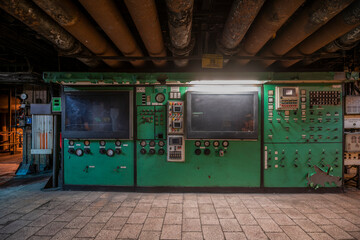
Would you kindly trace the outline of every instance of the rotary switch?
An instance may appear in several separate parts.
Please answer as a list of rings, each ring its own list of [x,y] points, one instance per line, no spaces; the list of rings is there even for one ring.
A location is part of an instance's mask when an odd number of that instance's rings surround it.
[[[113,149],[109,149],[106,151],[106,155],[110,157],[114,156],[115,153]]]
[[[76,152],[76,155],[80,157],[81,156],[83,155],[83,150],[81,149],[76,149],[75,154]]]

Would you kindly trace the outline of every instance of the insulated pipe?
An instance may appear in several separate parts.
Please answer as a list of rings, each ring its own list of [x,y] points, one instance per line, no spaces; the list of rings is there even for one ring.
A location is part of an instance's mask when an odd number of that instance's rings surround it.
[[[80,0],[80,2],[85,8],[92,17],[99,25],[109,37],[116,46],[123,54],[124,56],[131,57],[142,57],[143,55],[133,36],[132,35],[113,0]],[[133,66],[138,67],[143,66],[145,62],[142,60],[138,60],[136,61],[129,61]]]
[[[275,0],[273,1],[267,1],[251,26],[244,39],[241,43],[240,51],[238,53],[239,56],[255,56],[260,50],[276,33],[279,29],[289,18],[306,0]],[[240,59],[236,61],[242,65],[246,64],[251,60],[244,59]]]
[[[135,24],[137,29],[148,52],[150,56],[155,57],[166,57],[166,50],[164,44],[156,7],[154,0],[124,0],[125,3]],[[166,60],[154,60],[153,64],[159,67],[166,65]]]
[[[51,42],[60,51],[62,55],[68,55],[79,54],[89,56],[93,55],[73,37],[55,22],[48,16],[44,13],[34,4],[30,1],[24,0],[2,0],[0,3],[0,7],[5,11],[17,19],[25,24],[30,28]],[[85,64],[91,67],[95,67],[99,65],[99,62],[96,60],[81,58],[76,58]]]
[[[345,34],[354,28],[360,25],[360,0],[357,0],[347,8],[341,13],[335,17],[324,26],[312,35],[305,40],[295,48],[284,56],[300,56],[309,55],[313,53],[323,47],[327,44],[335,40],[341,36]],[[296,60],[281,61],[281,65],[284,67],[289,67],[300,61],[300,59]]]
[[[360,26],[358,26],[338,39],[330,43],[324,47],[318,52],[321,53],[332,53],[336,52],[340,50],[349,50],[356,46],[359,43],[360,39]],[[303,65],[308,65],[320,59],[321,58],[317,58],[315,59],[314,59],[303,61]]]
[[[285,54],[313,33],[327,22],[350,4],[354,0],[314,0],[309,2],[309,5],[301,11],[297,17],[283,28],[278,36],[271,42],[267,48],[262,51],[261,56],[270,57],[279,57]],[[261,61],[264,67],[271,65],[276,60],[265,60]]]
[[[227,18],[222,34],[220,38],[217,42],[217,50],[224,55],[229,56],[236,54],[239,50],[238,47],[244,36],[248,30],[254,19],[257,15],[263,4],[266,0],[234,0],[228,17]]]
[[[193,49],[195,41],[191,38],[192,22],[193,10],[194,0],[166,0],[167,9],[168,15],[168,22],[171,44],[173,45],[168,48],[171,50],[174,56],[189,56],[190,51]],[[175,65],[179,67],[183,67],[187,65],[189,60],[187,59],[180,60],[174,60]]]
[[[82,43],[91,51],[95,54],[99,56],[119,56],[115,50],[115,49],[111,47],[104,37],[98,32],[84,14],[82,14],[75,4],[70,1],[72,0],[33,0],[36,4],[71,34]],[[102,60],[111,67],[116,68],[121,66],[121,62],[117,60]]]

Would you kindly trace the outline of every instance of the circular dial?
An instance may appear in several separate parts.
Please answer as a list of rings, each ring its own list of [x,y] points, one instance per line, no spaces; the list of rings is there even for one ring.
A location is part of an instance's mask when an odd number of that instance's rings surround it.
[[[220,145],[219,141],[214,141],[213,144],[214,147],[218,147]]]
[[[110,157],[114,156],[114,150],[113,149],[109,149],[106,151],[106,155]]]
[[[159,155],[164,155],[165,151],[164,149],[159,149],[158,152]]]
[[[25,93],[22,93],[20,96],[20,97],[22,100],[26,100],[28,97],[29,96]]]
[[[154,147],[155,145],[155,141],[151,140],[149,143],[150,148],[151,147]]]
[[[210,145],[210,141],[205,141],[204,144],[205,147],[209,147]]]
[[[196,149],[195,152],[196,155],[200,155],[201,154],[201,150],[200,149]]]
[[[77,156],[82,156],[83,154],[83,150],[81,149],[76,149],[76,151],[75,152]]]
[[[140,143],[141,146],[144,147],[146,146],[146,141],[144,140],[143,139]]]
[[[155,97],[156,102],[161,103],[165,101],[165,95],[162,93],[158,93]]]
[[[165,145],[165,142],[161,140],[158,142],[158,144],[161,148],[162,147]]]
[[[90,141],[89,140],[85,140],[84,143],[85,146],[89,146],[90,145]]]
[[[196,147],[200,147],[201,145],[201,141],[195,141],[195,145]]]
[[[150,149],[149,152],[149,154],[155,154],[155,149]]]
[[[121,141],[120,140],[116,140],[115,143],[116,146],[121,146]]]
[[[69,143],[70,146],[74,146],[74,141],[72,140],[70,140]]]
[[[106,142],[103,140],[102,140],[98,143],[102,146],[105,146]]]
[[[116,154],[121,154],[122,152],[122,150],[118,148],[118,149],[115,150]]]
[[[140,152],[142,154],[146,154],[147,150],[146,152],[146,149],[141,149]]]
[[[227,141],[223,141],[222,144],[223,147],[228,147],[229,146],[229,142]]]

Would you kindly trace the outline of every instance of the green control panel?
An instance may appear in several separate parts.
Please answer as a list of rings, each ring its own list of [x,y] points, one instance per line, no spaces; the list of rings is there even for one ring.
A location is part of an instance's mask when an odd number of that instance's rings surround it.
[[[174,187],[260,187],[261,163],[261,144],[260,133],[257,139],[248,140],[244,139],[188,139],[186,133],[186,110],[186,97],[187,87],[166,87],[148,86],[146,87],[136,87],[137,131],[136,149],[137,175],[137,185],[141,187],[157,187],[161,186]],[[257,96],[260,100],[261,92],[259,87]],[[260,109],[260,102],[256,109]]]
[[[134,148],[133,141],[125,140],[90,140],[64,139],[64,183],[72,185],[103,185],[126,186],[134,186],[134,166],[133,162],[134,154]]]
[[[315,166],[319,167],[323,172],[333,176],[342,177],[342,126],[343,122],[342,97],[342,85],[290,85],[264,85],[264,187],[305,187],[312,183],[307,177],[315,172]],[[338,186],[332,181],[325,183],[325,186]]]

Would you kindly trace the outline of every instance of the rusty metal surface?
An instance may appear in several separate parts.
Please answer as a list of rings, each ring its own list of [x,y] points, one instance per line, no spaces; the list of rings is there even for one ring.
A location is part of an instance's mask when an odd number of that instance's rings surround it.
[[[241,48],[237,55],[244,56],[253,56],[257,54],[261,49],[276,33],[279,29],[289,18],[306,0],[275,0],[273,1],[267,1],[264,5],[245,36],[244,40],[241,43]],[[251,60],[238,60],[239,64],[243,65],[247,64]]]
[[[55,0],[33,0],[38,6],[63,27],[71,34],[83,44],[91,51],[95,54],[101,56],[118,56],[118,55],[114,48],[111,47],[104,37],[100,34],[86,17],[77,7],[71,0],[63,0],[59,1]],[[121,66],[121,62],[114,60],[102,60],[111,67],[116,68]]]
[[[271,43],[268,48],[264,49],[261,54],[263,56],[282,56],[293,48],[317,30],[354,1],[352,0],[314,0],[305,8],[304,8],[294,20],[285,26],[285,27],[281,32]],[[262,61],[263,66],[266,67],[270,65],[276,61]]]
[[[335,40],[348,32],[354,28],[360,25],[360,0],[357,0],[342,12],[335,17],[324,26],[301,43],[295,48],[285,55],[288,56],[294,56],[309,55],[315,52],[323,47],[329,43]],[[284,67],[290,67],[301,60],[293,60],[291,61],[282,61],[281,64]]]
[[[0,7],[8,13],[17,19],[22,22],[55,45],[55,46],[62,55],[72,55],[76,54],[90,56],[92,54],[75,39],[55,22],[45,14],[34,4],[30,1],[22,0],[2,0],[0,3]],[[96,60],[79,58],[77,59],[81,61],[85,64],[91,67],[95,67],[100,63]]]
[[[136,42],[119,11],[113,0],[80,0],[80,2],[85,8],[92,17],[99,25],[116,46],[123,54],[124,56],[135,57],[141,57],[143,56],[142,52]],[[139,60],[137,61],[130,61],[131,64],[136,67],[140,67],[144,65],[144,61]]]
[[[248,30],[254,19],[257,15],[263,4],[266,0],[235,0],[233,3],[221,36],[217,43],[218,51],[225,55],[231,55],[235,54],[239,51],[238,47],[243,38]]]
[[[194,42],[190,45],[192,38],[191,32],[192,28],[192,21],[194,0],[166,0],[167,9],[168,15],[168,23],[172,47],[170,49],[173,53],[174,56],[188,56],[190,52],[194,46]],[[188,64],[188,60],[175,60],[174,63],[179,67],[183,67]]]
[[[166,56],[166,51],[161,30],[158,16],[156,6],[154,0],[124,0],[124,1],[135,24],[137,29],[148,52],[150,56],[157,57],[162,57]],[[165,65],[167,61],[161,60],[154,60],[153,62],[156,66],[160,67]]]

